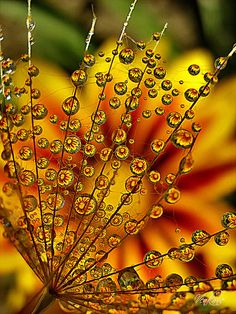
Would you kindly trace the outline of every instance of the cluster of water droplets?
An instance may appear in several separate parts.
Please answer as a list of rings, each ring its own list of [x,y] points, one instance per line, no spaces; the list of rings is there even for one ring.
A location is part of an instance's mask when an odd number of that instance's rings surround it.
[[[229,242],[229,231],[235,227],[235,213],[225,213],[222,218],[223,229],[213,235],[203,230],[194,231],[190,243],[183,243],[177,248],[170,248],[168,252],[159,252],[156,248],[145,253],[142,261],[123,269],[115,269],[108,256],[130,236],[139,233],[151,219],[159,219],[165,211],[165,206],[175,204],[182,197],[177,182],[179,177],[192,171],[193,165],[192,151],[201,127],[195,120],[195,104],[210,93],[210,87],[217,82],[217,75],[226,65],[228,58],[219,57],[215,62],[215,73],[202,73],[199,65],[193,64],[188,67],[189,76],[203,75],[203,84],[199,88],[191,87],[184,88],[184,82],[170,80],[162,56],[155,50],[162,33],[154,33],[148,46],[142,40],[128,46],[120,39],[109,56],[104,52],[93,55],[86,52],[80,67],[70,75],[74,91],[56,108],[41,102],[41,92],[34,83],[41,70],[29,61],[29,54],[21,56],[17,62],[1,56],[1,108],[0,131],[3,148],[1,155],[3,167],[0,174],[5,177],[1,190],[0,216],[5,228],[5,236],[9,238],[36,274],[53,295],[60,300],[63,309],[84,312],[90,310],[94,313],[110,313],[114,310],[132,313],[145,313],[159,309],[194,310],[197,305],[188,298],[189,294],[214,290],[210,280],[221,281],[220,289],[231,289],[233,285],[233,271],[230,265],[224,264],[218,265],[212,278],[208,281],[189,276],[184,279],[179,274],[173,273],[164,278],[157,273],[145,282],[139,274],[139,268],[159,269],[166,258],[189,263],[195,256],[195,250],[204,245],[213,238],[217,245],[224,246]],[[158,160],[170,146],[180,156],[178,164],[173,166],[173,172],[160,172]],[[91,92],[97,94],[87,122],[80,112],[86,105],[83,95],[90,82],[94,83]],[[151,131],[144,151],[140,151],[142,129],[149,125],[166,129],[159,138]],[[20,87],[14,84],[14,74],[20,62],[28,64],[27,77]],[[31,21],[26,20],[31,40],[33,27]],[[185,95],[185,104],[178,105],[179,95]],[[99,71],[99,63],[103,63],[102,71]],[[168,293],[172,296],[162,299]],[[177,291],[185,286],[182,292]]]

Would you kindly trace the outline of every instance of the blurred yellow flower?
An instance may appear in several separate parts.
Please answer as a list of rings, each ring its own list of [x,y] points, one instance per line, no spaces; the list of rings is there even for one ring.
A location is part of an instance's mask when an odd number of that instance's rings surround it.
[[[212,59],[207,52],[201,49],[186,53],[169,65],[164,59],[162,51],[157,49],[162,33],[155,33],[147,47],[144,42],[122,44],[123,34],[114,47],[114,41],[107,43],[97,55],[85,54],[82,65],[71,74],[70,81],[62,71],[42,61],[23,65],[14,77],[14,90],[10,81],[15,64],[9,60],[2,61],[1,68],[3,107],[0,123],[2,154],[0,173],[2,195],[0,212],[5,234],[15,246],[43,284],[46,292],[35,313],[39,313],[56,299],[59,299],[60,308],[65,311],[77,310],[81,313],[157,313],[163,310],[185,313],[209,305],[214,309],[215,296],[221,298],[217,305],[234,307],[224,290],[234,289],[234,272],[231,266],[234,256],[235,238],[231,237],[230,231],[235,228],[235,214],[222,198],[231,193],[235,187],[235,142],[233,131],[235,123],[235,110],[232,105],[235,98],[235,77],[226,80],[211,93],[218,76],[231,55],[216,60],[214,66],[210,71]],[[7,246],[7,254],[0,254],[0,273],[15,273],[19,282],[15,287],[18,297],[14,298],[15,290],[7,296],[6,306],[10,307],[15,299],[11,312],[15,312],[22,301],[38,284],[18,261],[12,261],[14,254]],[[32,31],[32,21],[28,19],[28,36]],[[32,311],[29,303],[21,312]],[[22,56],[21,61],[28,62],[28,56]],[[9,259],[9,268],[4,264]],[[168,44],[164,43],[164,49],[168,49]],[[16,103],[14,96],[20,96]]]

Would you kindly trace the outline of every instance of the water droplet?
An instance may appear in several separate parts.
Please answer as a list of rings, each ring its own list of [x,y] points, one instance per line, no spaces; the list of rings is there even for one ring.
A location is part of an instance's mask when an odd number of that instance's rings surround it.
[[[221,221],[223,227],[225,228],[232,229],[236,228],[236,213],[232,212],[226,212],[228,213],[224,213],[224,214]]]
[[[194,109],[190,109],[186,110],[185,114],[185,118],[188,119],[193,119],[195,115],[194,111],[192,110]]]
[[[110,73],[108,73],[104,75],[104,78],[106,82],[111,82],[113,79],[113,75]]]
[[[112,151],[112,149],[107,147],[108,148],[103,148],[100,153],[100,159],[105,162],[108,161],[111,155]]]
[[[122,223],[123,222],[123,218],[121,214],[115,214],[111,221],[111,225],[114,226],[120,226]]]
[[[95,186],[98,190],[102,190],[107,188],[109,184],[109,180],[107,176],[103,175],[101,175],[97,177],[95,182]]]
[[[74,206],[75,211],[80,215],[88,215],[94,212],[96,208],[97,204],[97,203],[94,197],[88,194],[83,194],[79,196],[78,196],[75,201]]]
[[[132,176],[128,178],[125,183],[125,187],[128,193],[136,193],[140,191],[142,185],[139,177],[137,176]]]
[[[166,91],[170,90],[172,87],[172,82],[169,80],[163,80],[161,84],[161,88]]]
[[[159,267],[162,263],[163,259],[164,258],[160,256],[163,255],[159,252],[154,250],[150,250],[152,251],[147,252],[144,257],[144,261],[146,266],[150,268],[154,268]]]
[[[91,117],[91,120],[98,125],[101,125],[105,123],[107,118],[106,115],[105,111],[101,110],[97,110],[95,114],[94,112]]]
[[[179,275],[174,273],[169,275],[168,275],[165,280],[165,286],[172,289],[172,291],[174,291],[180,288],[183,284],[183,278]]]
[[[46,107],[42,104],[37,104],[33,106],[32,111],[32,115],[34,119],[38,120],[42,119],[47,116],[48,111]]]
[[[200,69],[199,65],[195,64],[193,64],[188,67],[188,72],[192,75],[194,76],[200,73]]]
[[[12,83],[12,79],[10,75],[8,74],[3,74],[2,77],[2,84],[6,86],[5,87],[10,85]]]
[[[23,105],[21,108],[21,113],[25,115],[29,114],[31,109],[29,105],[27,104],[28,105]]]
[[[150,77],[146,79],[145,79],[144,83],[147,88],[153,88],[156,84],[155,80],[151,77]]]
[[[196,285],[197,281],[197,278],[193,276],[189,276],[187,277],[186,277],[184,281],[185,285],[189,287],[194,287],[192,286]]]
[[[62,104],[62,108],[64,112],[68,115],[73,115],[77,113],[79,109],[80,106],[79,101],[75,96],[73,96],[66,98],[63,102]]]
[[[157,32],[154,32],[152,35],[153,40],[155,41],[159,41],[161,37],[161,33]]]
[[[215,84],[219,81],[218,80],[217,76],[216,76],[213,74],[209,72],[206,72],[204,75],[204,80],[208,83],[210,83],[214,85]]]
[[[31,95],[33,99],[39,99],[41,95],[40,91],[38,89],[34,88],[31,90]]]
[[[112,136],[112,141],[117,144],[121,144],[125,142],[127,138],[127,132],[126,134],[125,130],[121,129],[116,129],[118,130],[113,131]]]
[[[35,77],[39,75],[39,70],[35,65],[31,65],[28,69],[28,73],[30,77]]]
[[[165,178],[166,183],[170,185],[173,184],[176,178],[176,175],[172,173],[170,173],[166,175]]]
[[[30,160],[32,158],[33,154],[33,152],[31,148],[27,146],[22,146],[19,151],[20,158],[23,160]]]
[[[179,202],[180,196],[180,191],[176,188],[172,187],[170,188],[169,188],[165,194],[165,198],[166,202],[168,202],[170,204],[175,204],[178,200]]]
[[[201,131],[202,127],[201,127],[200,123],[198,123],[194,122],[192,125],[192,130],[197,133]]]
[[[154,219],[156,219],[162,216],[163,212],[163,206],[160,204],[154,204],[151,208],[150,217]]]
[[[214,290],[214,292],[213,292],[215,297],[217,297],[221,295],[221,290],[217,289],[218,290]]]
[[[192,235],[192,242],[196,244],[197,245],[202,246],[206,244],[210,239],[210,234],[203,230],[196,230]]]
[[[19,177],[19,181],[21,185],[28,186],[29,186],[33,185],[36,179],[34,173],[32,171],[28,170],[21,170],[18,176]]]
[[[39,157],[37,161],[37,167],[40,169],[46,169],[49,165],[49,159],[45,157]]]
[[[157,171],[153,170],[149,172],[148,177],[148,178],[150,182],[155,184],[156,183],[160,181],[161,177],[160,173]]]
[[[106,94],[103,92],[98,94],[98,99],[100,100],[104,100],[106,98]]]
[[[180,113],[176,112],[170,112],[167,117],[166,119],[167,121],[168,126],[172,127],[173,128],[177,127],[181,122],[182,121],[182,117]]]
[[[110,57],[106,57],[105,60],[107,63],[111,62],[111,58]]]
[[[196,101],[199,97],[199,93],[196,89],[192,88],[190,88],[186,90],[184,94],[186,99],[191,102],[192,102]]]
[[[146,118],[147,119],[151,117],[152,113],[150,110],[146,110],[142,112],[143,119],[144,118]]]
[[[143,74],[142,70],[138,68],[134,68],[130,69],[128,73],[129,79],[133,82],[137,83],[141,81]]]
[[[28,62],[29,61],[29,57],[28,54],[22,54],[20,58],[21,61],[24,62]]]
[[[49,208],[53,210],[55,209],[57,211],[64,207],[65,201],[64,197],[61,193],[57,192],[58,193],[52,193],[48,195],[47,200],[47,204]]]
[[[180,256],[180,252],[178,248],[173,248],[169,249],[168,253],[168,257],[173,260],[175,259],[179,259]]]
[[[164,94],[161,99],[162,103],[165,105],[170,105],[171,104],[173,100],[173,96],[170,94]]]
[[[121,50],[119,54],[119,58],[121,63],[128,64],[132,63],[134,59],[135,55],[134,56],[134,51],[130,48],[125,48]]]
[[[227,66],[227,63],[229,58],[227,57],[220,57],[216,59],[214,63],[215,68],[218,69],[222,70],[223,69]]]
[[[58,116],[56,114],[52,114],[51,116],[50,114],[49,120],[52,124],[56,124],[58,121]]]
[[[16,176],[16,172],[18,173],[20,170],[20,166],[17,162],[9,161],[8,161],[4,167],[4,172],[7,173],[8,177],[11,178],[15,178]]]
[[[186,244],[184,244],[179,247],[179,251],[180,255],[179,256],[179,260],[185,262],[189,262],[194,259],[195,253],[194,248]]]
[[[63,145],[61,141],[59,140],[53,140],[50,145],[50,150],[53,154],[57,154],[61,152],[63,147]]]
[[[187,130],[183,129],[179,129],[173,134],[171,139],[173,144],[178,148],[190,148],[192,145],[194,141],[194,137],[193,137],[192,133],[191,133]]]
[[[210,91],[210,87],[208,86],[201,86],[199,89],[200,96],[205,97],[209,95]]]
[[[148,166],[147,162],[144,158],[138,157],[136,158],[135,158],[131,161],[130,168],[132,173],[136,175],[143,175],[146,171]]]
[[[227,264],[221,264],[217,266],[215,273],[216,277],[220,279],[225,279],[233,275],[233,270],[231,266]]]
[[[74,86],[79,87],[84,85],[87,80],[87,75],[85,71],[81,69],[78,69],[73,72],[71,76],[71,80],[74,85]]]
[[[101,51],[98,53],[99,57],[104,57],[105,53],[102,51]]]
[[[84,145],[84,154],[88,157],[93,157],[95,155],[96,151],[96,149],[95,145],[87,143],[87,144]]]
[[[26,20],[26,24],[28,31],[32,32],[34,29],[36,24],[35,23],[32,18],[33,17],[29,15]]]
[[[33,129],[34,136],[35,135],[39,135],[43,132],[43,128],[39,125],[35,125]]]
[[[96,289],[97,291],[102,293],[104,302],[105,302],[106,298],[107,298],[111,297],[112,293],[116,292],[117,289],[116,284],[111,278],[107,278],[99,281]]]
[[[45,138],[40,138],[37,143],[38,145],[38,147],[43,148],[47,148],[49,145],[49,141]]]
[[[134,268],[130,267],[131,268],[126,268],[119,272],[118,277],[118,282],[120,286],[121,290],[135,290],[144,287],[144,285],[138,274],[135,270]]]
[[[151,98],[153,98],[157,97],[158,93],[158,90],[156,89],[150,89],[148,92],[148,96]]]
[[[32,195],[28,195],[23,198],[23,202],[24,210],[28,212],[34,211],[36,209],[37,205],[37,199]]]
[[[149,58],[145,56],[142,58],[142,62],[145,64],[147,64],[149,60]]]
[[[10,117],[12,124],[18,127],[24,124],[25,120],[24,116],[20,113],[17,113],[10,116]],[[4,125],[4,119],[1,120]]]
[[[156,65],[157,64],[155,59],[154,58],[150,58],[148,61],[147,65],[149,69],[147,69],[147,74],[151,74],[151,70],[150,69],[154,68]]]
[[[156,107],[155,109],[155,113],[158,115],[163,115],[165,113],[165,109],[162,107]]]
[[[104,87],[106,85],[106,81],[103,75],[102,75],[98,77],[97,76],[96,83],[99,87]]]
[[[179,91],[178,89],[174,88],[172,91],[172,96],[178,96],[180,92]]]
[[[15,62],[12,60],[8,58],[7,60],[3,60],[2,63],[2,67],[5,73],[11,74],[15,72],[16,66]]]
[[[80,150],[81,146],[81,141],[78,136],[72,135],[68,136],[67,136],[64,143],[64,148],[67,153],[74,154],[78,152]]]
[[[114,85],[114,90],[116,94],[120,95],[124,95],[127,91],[127,86],[125,82],[119,82]]]
[[[162,79],[164,78],[166,74],[166,70],[162,67],[157,67],[156,69],[155,67],[153,74],[154,72],[154,76],[158,79]]]
[[[145,49],[146,45],[147,44],[143,41],[142,40],[138,41],[136,45],[137,45],[137,48],[141,50]]]
[[[84,64],[89,67],[93,66],[95,63],[95,57],[91,54],[86,54],[83,59]]]
[[[18,130],[16,135],[17,135],[18,140],[23,141],[27,140],[29,135],[28,131],[25,129],[22,129]]]
[[[142,89],[138,87],[136,87],[131,90],[131,95],[136,96],[134,97],[140,98],[142,94]]]
[[[128,147],[124,145],[122,145],[118,146],[115,150],[115,153],[114,153],[117,159],[122,160],[126,160],[129,156],[129,151]]]
[[[149,58],[153,57],[154,53],[155,52],[151,49],[147,49],[145,53],[148,58]]]
[[[61,187],[66,188],[71,185],[74,181],[74,174],[72,170],[70,169],[63,169],[59,171],[57,179],[58,181],[58,185]]]
[[[77,132],[81,127],[81,123],[79,119],[70,119],[68,127],[69,130],[73,132]]]
[[[2,190],[7,196],[9,196],[13,195],[14,191],[16,190],[16,186],[11,182],[7,182],[3,185]]]
[[[85,166],[83,169],[83,174],[87,177],[92,177],[94,175],[95,171],[94,167],[92,166]]]
[[[57,176],[57,174],[56,170],[52,169],[47,169],[45,173],[45,177],[48,181],[52,181],[56,180]]]
[[[138,224],[136,220],[135,219],[131,219],[127,221],[124,226],[125,232],[128,234],[137,234],[138,232],[137,226]],[[126,197],[127,204],[130,204],[132,201],[132,196],[130,197],[124,194],[124,197]]]
[[[189,173],[191,170],[192,172],[194,161],[192,157],[192,154],[190,153],[188,153],[187,156],[183,157],[180,163],[179,168],[180,173],[183,174]]]
[[[222,246],[226,245],[229,241],[230,237],[229,233],[225,232],[227,231],[223,231],[215,235],[214,239],[216,244],[220,246]]]
[[[111,248],[117,247],[120,243],[121,241],[121,237],[119,235],[115,234],[111,235],[108,239],[108,243]]]

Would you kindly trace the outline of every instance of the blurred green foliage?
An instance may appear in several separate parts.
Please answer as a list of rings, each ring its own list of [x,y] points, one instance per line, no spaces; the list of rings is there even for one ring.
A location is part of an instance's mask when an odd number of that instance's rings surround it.
[[[170,23],[166,35],[171,39],[173,56],[185,49],[203,46],[211,50],[215,56],[224,55],[229,51],[235,41],[235,23],[234,13],[236,9],[236,5],[234,0],[160,0],[139,0],[136,7],[128,28],[128,34],[134,38],[148,40],[147,35],[156,31],[160,31],[165,23]],[[42,57],[55,62],[70,71],[79,65],[84,48],[84,42],[92,20],[91,1],[85,0],[32,0],[32,10],[36,26],[34,33],[35,43],[33,50],[34,56]],[[27,12],[27,0],[0,0],[0,18],[5,38],[4,42],[5,48],[10,57],[15,57],[26,51],[26,36],[25,19]],[[97,17],[96,34],[92,40],[91,51],[99,46],[104,39],[112,35],[117,37],[124,21],[131,1],[123,0],[94,0],[93,3]],[[235,71],[235,60],[234,66],[228,67],[227,71]]]

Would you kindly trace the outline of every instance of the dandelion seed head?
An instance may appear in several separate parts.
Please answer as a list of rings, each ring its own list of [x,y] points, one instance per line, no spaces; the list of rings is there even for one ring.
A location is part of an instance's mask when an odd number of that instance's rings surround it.
[[[186,81],[169,78],[165,63],[157,50],[168,24],[159,32],[152,33],[151,42],[137,41],[129,38],[126,32],[137,1],[131,4],[117,41],[110,53],[105,50],[97,54],[89,54],[89,47],[95,28],[96,17],[94,11],[92,24],[85,42],[85,54],[80,66],[71,75],[72,93],[56,106],[43,101],[42,92],[37,86],[36,81],[41,69],[32,63],[33,32],[35,27],[33,20],[30,1],[28,1],[27,31],[28,54],[22,56],[15,62],[3,56],[1,60],[1,108],[0,130],[2,146],[3,180],[0,213],[5,233],[41,281],[46,290],[33,313],[39,313],[57,298],[63,310],[75,310],[81,313],[111,313],[115,311],[143,313],[159,310],[181,310],[189,304],[188,296],[199,292],[214,291],[211,281],[216,281],[225,291],[235,277],[231,265],[221,264],[216,267],[215,277],[202,279],[170,272],[164,279],[158,272],[166,260],[189,263],[195,259],[197,250],[208,243],[213,237],[218,246],[225,246],[229,240],[229,233],[235,226],[235,214],[229,211],[223,215],[221,222],[224,229],[212,234],[202,229],[194,230],[189,244],[182,236],[179,247],[172,247],[166,252],[159,251],[158,246],[143,253],[143,259],[127,267],[115,268],[110,257],[114,251],[123,245],[128,237],[138,236],[150,221],[161,219],[165,214],[166,207],[171,206],[181,201],[182,193],[178,185],[180,177],[192,172],[194,149],[201,126],[195,119],[195,108],[202,99],[210,94],[210,86],[217,83],[219,74],[225,67],[234,52],[234,48],[227,56],[215,59],[214,72],[204,72],[200,87],[184,85]],[[168,150],[173,150],[178,158],[171,171],[163,171],[160,160]],[[13,73],[17,71],[19,62],[28,63],[27,73],[21,87],[15,85]],[[186,71],[193,78],[201,73],[199,64],[190,64]],[[144,138],[145,147],[140,148],[140,135],[146,127],[150,136]],[[159,123],[165,131],[160,138],[156,129]],[[149,279],[143,278],[141,268],[148,269]],[[86,95],[86,89],[93,82],[92,95]],[[186,102],[177,106],[181,94]],[[90,105],[89,97],[94,97]],[[88,119],[82,115],[86,111]],[[115,116],[111,124],[110,116]]]

